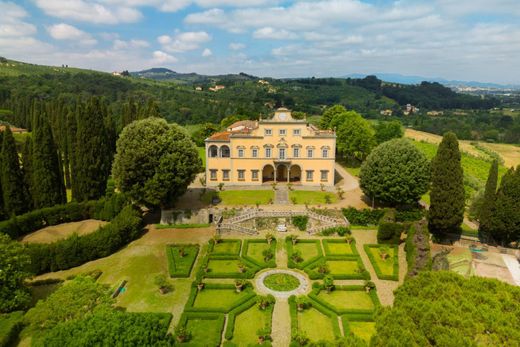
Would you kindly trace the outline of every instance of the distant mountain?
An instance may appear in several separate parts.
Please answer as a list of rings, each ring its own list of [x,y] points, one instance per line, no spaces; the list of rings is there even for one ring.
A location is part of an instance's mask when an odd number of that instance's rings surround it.
[[[223,80],[232,81],[259,79],[257,77],[243,73],[236,74],[214,75],[205,75],[194,73],[181,73],[165,68],[152,68],[150,69],[134,72],[130,72],[131,76],[150,79],[164,81],[172,81],[185,84],[207,84],[216,83]]]
[[[472,87],[483,88],[506,89],[520,89],[520,85],[502,85],[502,84],[472,81],[448,80],[443,78],[435,77],[413,76],[403,75],[395,73],[384,73],[362,74],[356,74],[358,73],[341,76],[344,78],[363,78],[369,75],[376,75],[380,79],[387,82],[406,84],[418,84],[424,81],[433,82],[437,82],[450,87]]]

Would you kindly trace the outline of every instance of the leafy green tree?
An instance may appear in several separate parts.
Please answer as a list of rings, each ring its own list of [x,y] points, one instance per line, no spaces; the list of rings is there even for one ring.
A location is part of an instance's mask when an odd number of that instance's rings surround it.
[[[307,116],[308,115],[304,112],[298,111],[293,111],[291,114],[292,118],[299,120],[302,120],[306,118]]]
[[[491,209],[489,220],[486,224],[486,228],[491,238],[503,245],[507,245],[512,242],[516,242],[520,241],[520,165],[516,169],[512,168],[507,171],[502,178],[500,186],[496,195],[496,199]]]
[[[431,203],[428,215],[428,226],[431,233],[439,237],[451,233],[461,233],[460,226],[463,220],[465,205],[465,195],[463,177],[463,170],[461,164],[461,154],[459,150],[457,137],[454,133],[448,132],[443,137],[436,154],[432,161],[431,168],[431,184],[430,199]]]
[[[24,180],[23,173],[20,166],[19,158],[14,138],[9,126],[7,126],[3,136],[3,141],[1,153],[0,174],[1,184],[3,196],[4,210],[9,215],[17,215],[22,214],[28,210],[28,205]]]
[[[32,166],[33,196],[35,207],[38,208],[48,207],[66,202],[66,197],[65,188],[56,146],[54,142],[50,126],[44,113],[35,117],[33,137],[32,156]]]
[[[137,106],[133,99],[129,99],[127,103],[124,104],[121,119],[121,123],[123,129],[125,127],[134,121],[138,119],[138,113]]]
[[[340,155],[349,160],[360,161],[364,160],[376,145],[375,132],[369,122],[364,119],[357,113],[353,111],[349,111],[349,112],[338,114],[334,117],[330,123],[333,128],[336,128],[336,134],[337,138],[336,143],[337,150]]]
[[[113,301],[110,296],[109,290],[101,284],[96,283],[93,278],[86,276],[79,276],[67,282],[63,285],[46,299],[38,301],[37,305],[28,311],[24,318],[25,323],[29,325],[30,329],[39,331],[52,328],[61,322],[83,318],[86,314],[91,313],[97,308],[102,307],[109,307]]]
[[[390,121],[382,121],[378,123],[375,127],[375,134],[377,142],[380,144],[395,138],[403,138],[404,132],[401,123],[397,120]]]
[[[479,226],[479,235],[481,239],[485,241],[489,241],[489,227],[491,216],[491,214],[495,204],[496,194],[498,179],[498,161],[494,160],[490,168],[485,188],[484,195],[481,206],[478,212]]]
[[[333,105],[335,106],[328,107],[323,113],[321,117],[319,127],[322,129],[330,129],[331,127],[331,122],[334,117],[339,114],[346,113],[347,111],[344,106],[340,105]]]
[[[26,270],[30,262],[30,257],[25,253],[24,246],[19,242],[10,239],[10,237],[0,232],[0,313],[10,312],[16,310],[25,309],[30,302],[31,298],[30,292],[24,285],[24,280],[32,275]]]
[[[430,167],[429,162],[425,155],[406,139],[395,139],[384,143],[375,148],[362,165],[360,173],[360,185],[365,195],[375,200],[394,205],[407,205],[416,204],[422,195],[428,191],[430,174]]]
[[[195,146],[184,129],[175,124],[168,124],[165,120],[157,118],[147,118],[147,119],[134,122],[124,129],[117,142],[117,151],[112,169],[113,177],[119,190],[129,195],[136,202],[151,206],[169,207],[179,197],[184,194],[188,186],[194,179],[196,175],[201,169],[202,164]]]
[[[371,346],[503,346],[519,343],[520,339],[520,306],[520,288],[496,280],[477,277],[465,278],[452,272],[444,271],[430,272],[426,271],[406,280],[395,292],[395,300],[392,308],[385,308],[379,311],[376,317],[376,332],[371,341]]]
[[[193,133],[191,137],[195,143],[196,145],[200,147],[205,146],[205,139],[212,135],[214,133],[219,131],[219,127],[216,125],[212,123],[204,123],[201,128],[197,130]]]
[[[79,201],[92,200],[99,199],[105,192],[107,179],[110,174],[111,164],[113,154],[110,144],[109,133],[105,125],[105,121],[106,115],[99,99],[93,97],[88,103],[85,110],[77,120],[75,172],[76,180],[74,198]]]
[[[226,117],[220,122],[220,126],[225,129],[227,128],[234,123],[243,119],[243,117],[232,115]]]

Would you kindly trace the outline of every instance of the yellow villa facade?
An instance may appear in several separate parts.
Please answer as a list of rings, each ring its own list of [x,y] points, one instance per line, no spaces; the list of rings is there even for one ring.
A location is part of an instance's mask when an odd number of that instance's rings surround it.
[[[334,132],[329,130],[321,130],[303,120],[293,119],[290,111],[284,108],[277,109],[271,119],[261,119],[257,121],[242,121],[234,123],[225,131],[214,134],[205,140],[206,152],[206,186],[217,186],[221,183],[232,186],[240,186],[270,184],[274,182],[300,184],[306,186],[334,186],[334,177],[336,137]]]

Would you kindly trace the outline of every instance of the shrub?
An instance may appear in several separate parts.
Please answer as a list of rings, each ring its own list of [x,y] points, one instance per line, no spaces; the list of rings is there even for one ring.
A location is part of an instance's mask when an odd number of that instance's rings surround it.
[[[413,224],[407,234],[405,246],[407,265],[408,263],[408,276],[415,276],[422,271],[431,269],[432,263],[429,240],[430,236],[425,222],[419,222]]]
[[[344,226],[336,226],[338,227],[333,227],[325,229],[320,232],[321,235],[325,236],[329,236],[335,234],[336,234],[339,236],[343,236],[346,234],[350,234],[351,232],[349,228]]]
[[[342,210],[343,214],[351,224],[356,225],[365,225],[363,226],[372,225],[377,225],[385,213],[385,210],[381,209],[366,209],[358,210],[352,207],[348,208]]]
[[[409,222],[421,220],[426,215],[425,210],[421,209],[415,209],[411,210],[397,210],[395,213],[395,221],[398,222]]]
[[[305,231],[307,226],[308,220],[309,217],[304,215],[300,216],[296,216],[292,217],[292,224],[297,227],[300,231]]]
[[[0,314],[0,347],[6,347],[14,343],[22,327],[22,323],[24,312],[22,311],[16,311],[6,314]]]
[[[398,244],[400,240],[401,234],[403,230],[403,225],[398,223],[381,223],[379,226],[377,236],[378,243],[394,244]]]

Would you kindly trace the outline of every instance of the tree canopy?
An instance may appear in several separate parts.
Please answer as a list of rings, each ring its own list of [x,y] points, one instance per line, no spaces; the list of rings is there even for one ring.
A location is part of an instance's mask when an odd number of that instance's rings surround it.
[[[403,137],[404,133],[401,123],[397,120],[393,120],[391,121],[382,121],[378,123],[375,127],[375,134],[377,142],[380,144],[395,138],[399,138]]]
[[[117,187],[136,202],[151,206],[158,206],[165,207],[169,206],[186,191],[187,187],[194,179],[197,173],[201,171],[201,163],[197,149],[187,133],[179,126],[175,124],[168,124],[164,119],[156,118],[149,118],[142,120],[136,121],[124,128],[117,142],[117,150],[114,161],[112,172]]]
[[[20,162],[13,135],[9,127],[7,127],[4,133],[3,139],[3,143],[0,155],[0,172],[1,188],[0,190],[3,194],[3,201],[6,214],[11,215],[17,215],[22,214],[28,210],[28,198],[26,192],[23,173],[20,166]]]
[[[396,290],[393,307],[381,310],[376,318],[376,334],[371,341],[373,346],[478,346],[495,346],[518,345],[520,340],[520,288],[496,280],[477,277],[465,278],[452,272],[441,271],[437,272],[422,272],[418,276],[408,279]]]
[[[375,148],[362,165],[360,173],[360,185],[365,195],[376,200],[393,205],[405,205],[416,204],[422,195],[428,191],[429,185],[430,170],[428,158],[420,151],[407,139],[395,139],[384,143]]]
[[[478,212],[479,226],[479,236],[486,241],[490,240],[489,227],[492,210],[495,204],[498,179],[498,161],[494,160],[490,168],[481,205]]]

